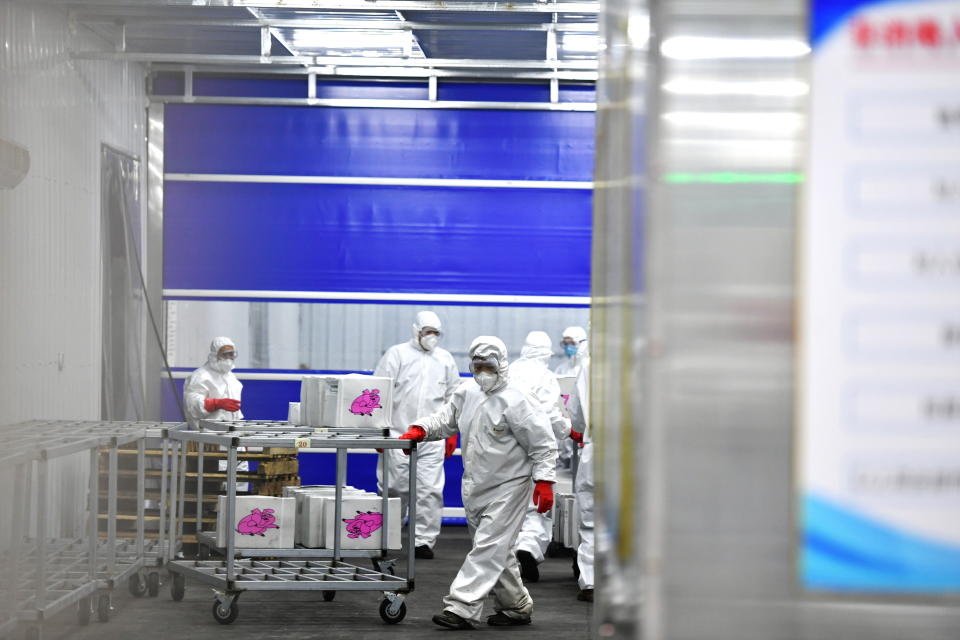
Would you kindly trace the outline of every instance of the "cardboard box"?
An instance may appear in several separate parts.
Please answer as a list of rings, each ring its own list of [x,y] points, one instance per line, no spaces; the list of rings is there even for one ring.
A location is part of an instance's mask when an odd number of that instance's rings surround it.
[[[295,531],[295,500],[291,498],[260,496],[236,496],[234,521],[230,525],[234,530],[236,548],[257,548],[280,549],[293,548]],[[219,496],[217,507],[217,546],[226,547],[226,529],[224,525],[227,496]]]
[[[332,499],[335,495],[335,487],[331,485],[311,485],[302,487],[284,487],[282,494],[295,500],[296,523],[295,530],[295,544],[318,548],[323,548],[323,501],[314,502],[309,499],[312,497]],[[346,485],[343,489],[343,496],[367,495],[369,493]]]
[[[323,545],[330,550],[334,547],[334,530],[339,532],[341,549],[380,549],[383,532],[382,521],[382,500],[381,496],[368,496],[346,497],[342,500],[341,521],[334,523],[335,513],[332,499],[328,498],[323,511],[324,532]],[[388,502],[389,530],[387,536],[387,549],[401,549],[401,531],[400,498],[390,498]]]
[[[336,420],[334,426],[341,428],[386,428],[390,426],[392,415],[392,404],[393,382],[391,378],[352,374],[340,378],[338,391]]]

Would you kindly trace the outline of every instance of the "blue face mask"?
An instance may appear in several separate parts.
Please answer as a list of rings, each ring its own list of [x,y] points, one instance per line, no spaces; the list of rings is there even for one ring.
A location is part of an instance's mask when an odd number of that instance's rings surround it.
[[[565,345],[564,350],[567,357],[572,357],[577,354],[578,348],[576,345]]]

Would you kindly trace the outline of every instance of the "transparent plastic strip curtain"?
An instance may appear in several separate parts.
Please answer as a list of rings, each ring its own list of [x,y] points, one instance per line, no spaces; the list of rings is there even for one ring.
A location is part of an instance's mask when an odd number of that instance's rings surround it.
[[[103,283],[103,325],[102,418],[110,420],[137,420],[145,418],[145,386],[144,382],[145,318],[144,292],[141,287],[140,268],[141,234],[140,161],[103,144],[101,148],[101,192]]]

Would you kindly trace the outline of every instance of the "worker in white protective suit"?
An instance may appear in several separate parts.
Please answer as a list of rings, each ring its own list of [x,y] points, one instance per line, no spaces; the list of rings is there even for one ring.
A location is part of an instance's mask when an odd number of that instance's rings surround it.
[[[571,423],[560,410],[561,391],[555,375],[547,366],[552,353],[552,342],[548,334],[542,331],[531,331],[527,336],[519,359],[510,365],[510,380],[530,395],[548,417],[558,443],[563,442],[569,438]],[[525,519],[516,543],[516,553],[524,582],[536,582],[540,579],[538,565],[543,562],[545,552],[551,540],[553,525],[551,513],[540,513],[535,505],[528,503]]]
[[[470,629],[479,626],[484,599],[493,592],[495,614],[486,619],[491,626],[525,625],[531,622],[532,599],[523,585],[513,548],[532,492],[534,502],[542,513],[550,510],[553,503],[552,487],[556,476],[556,441],[547,418],[522,389],[509,381],[506,347],[500,338],[482,335],[472,342],[469,352],[474,380],[462,383],[448,402],[432,414],[418,418],[401,438],[422,441],[442,440],[460,432],[464,467],[462,497],[473,544],[444,600],[444,610],[433,618],[434,623],[450,629]]]
[[[381,358],[373,375],[394,379],[391,434],[400,436],[419,416],[426,415],[440,408],[452,395],[461,382],[457,365],[449,352],[438,346],[442,328],[440,318],[431,311],[420,311],[416,316],[411,340],[389,348]],[[416,558],[431,559],[441,528],[443,504],[444,460],[452,455],[456,448],[456,435],[443,442],[429,442],[418,448],[415,521],[409,525],[414,527]],[[388,467],[389,495],[401,497],[401,512],[406,514],[408,507],[409,463],[398,449],[388,449],[380,454]],[[377,465],[378,487],[383,491],[382,465]]]
[[[206,363],[194,371],[184,385],[184,406],[188,423],[191,429],[198,429],[200,419],[225,421],[242,420],[241,406],[242,384],[232,372],[237,355],[236,347],[230,338],[217,337],[211,343]]]
[[[579,379],[580,370],[584,367],[589,368],[589,346],[587,338],[587,333],[582,327],[576,326],[566,327],[561,336],[561,346],[565,359],[556,367],[555,372],[558,377],[570,376]],[[575,444],[566,438],[559,442],[559,458],[561,467],[570,469],[575,451]]]
[[[580,540],[575,560],[578,571],[578,582],[579,588],[577,599],[582,601],[593,602],[594,588],[594,567],[595,547],[594,524],[594,480],[592,431],[589,419],[590,381],[589,357],[579,371],[575,390],[569,406],[572,419],[571,440],[581,447],[579,465],[574,483],[575,498],[579,514],[579,521],[578,525]]]

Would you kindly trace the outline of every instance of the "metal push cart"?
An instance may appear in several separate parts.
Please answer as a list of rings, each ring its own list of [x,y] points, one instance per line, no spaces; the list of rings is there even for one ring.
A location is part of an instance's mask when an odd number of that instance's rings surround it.
[[[222,553],[224,560],[176,560],[169,565],[170,572],[183,577],[188,576],[215,587],[216,595],[212,610],[214,619],[221,624],[230,624],[239,616],[238,598],[244,591],[319,591],[330,601],[338,590],[381,591],[384,595],[378,611],[385,623],[399,623],[406,615],[405,596],[414,590],[414,533],[412,525],[407,532],[407,564],[405,577],[395,576],[387,558],[389,522],[388,495],[382,497],[381,547],[372,570],[346,562],[345,558],[372,557],[369,550],[342,550],[339,532],[334,535],[333,550],[298,547],[282,549],[240,548],[232,525],[225,528],[225,547],[218,546],[215,535],[206,532],[198,534],[198,540]],[[334,502],[334,522],[341,523],[343,490],[346,478],[346,458],[348,449],[398,449],[410,451],[409,495],[416,495],[417,442],[390,438],[377,429],[375,435],[305,427],[294,427],[284,423],[265,424],[223,423],[202,422],[200,431],[177,429],[169,431],[170,439],[222,447],[227,451],[227,474],[224,524],[235,521],[237,458],[238,448],[320,448],[336,450],[336,480]],[[409,519],[415,519],[415,502],[411,500]],[[387,469],[383,466],[384,484],[388,482]],[[202,473],[202,460],[199,456],[198,473]],[[198,482],[198,492],[202,492],[202,482]]]

